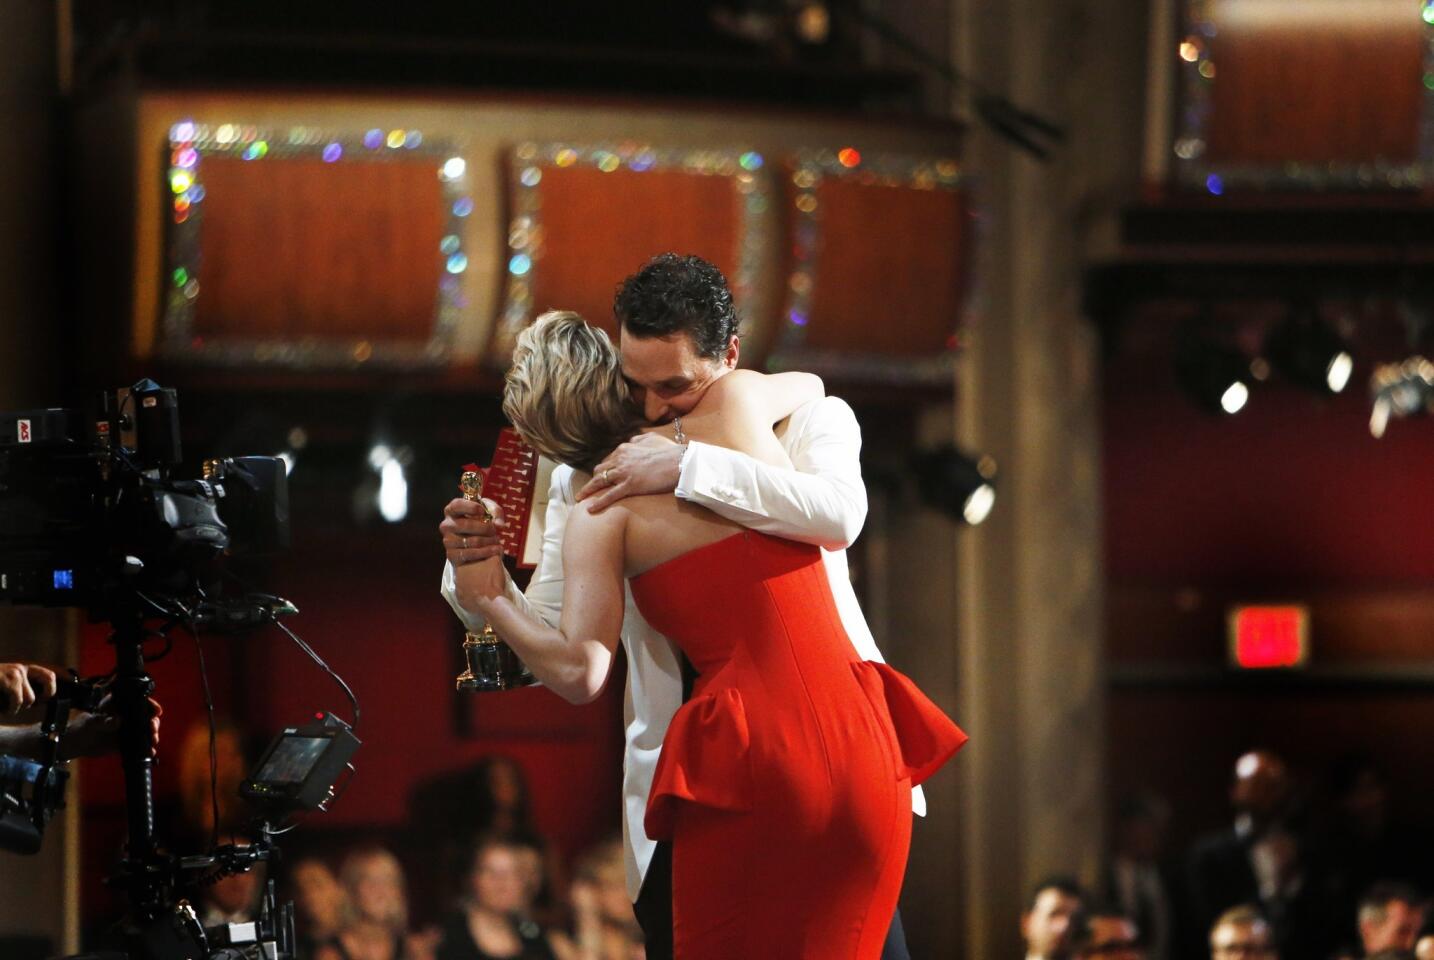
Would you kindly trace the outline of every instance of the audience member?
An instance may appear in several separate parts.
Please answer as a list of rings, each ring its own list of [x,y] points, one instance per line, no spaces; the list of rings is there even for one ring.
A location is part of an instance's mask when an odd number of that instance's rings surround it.
[[[1272,932],[1266,920],[1255,905],[1243,904],[1232,908],[1221,914],[1209,932],[1210,960],[1278,960],[1278,953],[1274,945]]]
[[[316,951],[316,960],[419,960],[424,951],[419,940],[410,941],[408,934],[408,906],[402,868],[394,855],[379,846],[356,850],[345,858],[339,875],[346,897],[346,907],[338,934]]]
[[[1101,897],[1133,918],[1141,932],[1150,960],[1171,960],[1174,946],[1174,912],[1170,879],[1161,858],[1170,808],[1161,797],[1140,791],[1127,797],[1118,806],[1114,828],[1114,851],[1103,876],[1100,893]]]
[[[1071,877],[1055,876],[1046,879],[1036,886],[1021,917],[1021,932],[1026,948],[1026,960],[1066,960],[1071,956],[1072,920],[1082,906],[1083,894],[1080,887]]]
[[[1423,900],[1412,887],[1397,882],[1380,882],[1370,888],[1361,899],[1358,908],[1358,926],[1361,943],[1366,956],[1386,950],[1413,951],[1417,936],[1424,922],[1425,908]]]
[[[1147,956],[1141,944],[1140,932],[1134,921],[1116,908],[1096,906],[1083,908],[1077,919],[1073,939],[1073,956],[1078,960],[1145,960]]]
[[[626,890],[623,848],[620,840],[614,839],[598,845],[579,860],[570,896],[574,916],[573,937],[554,937],[559,960],[632,960],[643,957],[643,937]]]
[[[553,907],[560,891],[565,890],[561,861],[531,820],[528,783],[521,766],[512,757],[494,753],[461,770],[444,773],[417,787],[410,801],[410,831],[418,858],[437,867],[438,887],[430,892],[434,900],[445,903],[465,895],[471,864],[471,852],[480,837],[500,837],[537,852],[539,863],[536,903],[540,913]],[[524,852],[523,857],[530,862],[531,854]]]
[[[198,896],[198,915],[202,926],[209,927],[229,923],[248,923],[257,919],[259,906],[265,890],[266,876],[265,866],[261,862],[246,872],[230,875],[201,889]],[[248,842],[247,838],[239,837],[238,842]]]
[[[295,909],[297,948],[299,960],[313,960],[320,946],[334,939],[339,933],[347,907],[344,889],[327,865],[319,858],[305,858],[296,862],[290,873]]]
[[[1325,841],[1333,908],[1344,922],[1343,938],[1356,939],[1355,920],[1361,895],[1379,881],[1397,881],[1419,886],[1429,879],[1425,874],[1430,860],[1426,829],[1395,821],[1390,792],[1384,773],[1370,755],[1361,753],[1342,757],[1334,766],[1331,777],[1333,819]]]
[[[1194,930],[1210,930],[1221,912],[1242,903],[1256,903],[1270,922],[1277,949],[1287,957],[1317,956],[1326,941],[1329,921],[1321,902],[1323,890],[1309,868],[1300,839],[1291,822],[1292,781],[1282,759],[1266,750],[1243,754],[1236,762],[1229,797],[1236,816],[1231,826],[1200,838],[1192,845],[1187,861],[1189,917]]]
[[[509,957],[527,960],[557,960],[548,934],[531,917],[531,886],[523,862],[522,848],[509,839],[488,836],[475,844],[463,907],[443,923],[437,949],[437,960],[504,960]]]

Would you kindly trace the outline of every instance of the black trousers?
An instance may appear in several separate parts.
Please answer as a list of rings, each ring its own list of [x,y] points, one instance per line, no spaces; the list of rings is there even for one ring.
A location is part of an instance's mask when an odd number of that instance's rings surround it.
[[[672,847],[670,842],[658,842],[634,906],[634,912],[643,931],[646,960],[673,960],[672,865]]]
[[[670,842],[659,842],[655,851],[634,906],[635,915],[644,933],[646,960],[673,960],[672,867],[672,850]],[[910,960],[899,910],[893,916],[882,954],[882,960]]]

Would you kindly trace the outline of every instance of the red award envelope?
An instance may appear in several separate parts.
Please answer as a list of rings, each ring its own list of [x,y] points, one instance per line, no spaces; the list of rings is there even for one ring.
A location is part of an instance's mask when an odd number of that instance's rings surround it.
[[[541,555],[543,518],[547,503],[552,464],[538,457],[536,451],[525,443],[511,426],[500,430],[491,465],[487,468],[483,494],[501,505],[506,522],[500,535],[505,555],[516,558],[518,568],[529,569],[535,567]]]

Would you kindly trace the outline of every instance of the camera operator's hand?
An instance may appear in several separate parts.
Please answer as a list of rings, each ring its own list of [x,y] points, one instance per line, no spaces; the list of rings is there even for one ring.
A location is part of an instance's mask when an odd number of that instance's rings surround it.
[[[54,697],[56,690],[56,675],[54,671],[36,664],[16,663],[0,663],[0,713],[14,717],[39,702]]]
[[[100,755],[117,751],[119,746],[120,719],[111,712],[114,706],[112,696],[106,696],[100,703],[97,711],[93,713],[78,713],[73,716],[62,740],[62,754],[65,759]],[[148,697],[150,741],[149,756],[155,756],[158,750],[160,722],[162,708],[156,700]]]
[[[483,518],[480,503],[462,498],[454,498],[444,508],[445,519],[438,526],[447,557],[455,568],[501,555],[502,546],[497,532],[505,526],[501,508],[495,501],[484,499],[482,503],[494,517],[491,521]]]

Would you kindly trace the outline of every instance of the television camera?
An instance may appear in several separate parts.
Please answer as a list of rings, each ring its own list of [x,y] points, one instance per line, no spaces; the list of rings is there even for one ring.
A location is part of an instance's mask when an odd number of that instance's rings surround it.
[[[174,477],[181,453],[177,392],[143,379],[129,388],[102,396],[94,415],[54,408],[0,414],[0,602],[82,608],[92,621],[110,622],[116,667],[103,677],[62,679],[41,723],[42,755],[37,759],[0,757],[0,848],[21,853],[38,852],[46,824],[63,804],[66,772],[62,749],[70,709],[95,710],[102,700],[119,721],[119,750],[124,774],[127,844],[112,881],[125,889],[130,905],[123,953],[91,955],[139,960],[291,960],[294,950],[292,904],[278,905],[271,880],[256,922],[204,929],[183,894],[276,857],[275,836],[292,828],[282,822],[297,811],[326,810],[359,742],[343,719],[321,712],[313,723],[283,730],[240,790],[259,811],[251,844],[218,844],[205,854],[181,856],[163,850],[155,831],[148,699],[155,685],[146,671],[147,658],[144,643],[177,627],[234,631],[276,624],[344,689],[359,720],[354,694],[308,645],[278,620],[297,609],[281,598],[264,595],[226,596],[213,588],[221,556],[269,554],[289,546],[289,515],[285,464],[277,457],[248,456],[204,461],[200,478]]]

